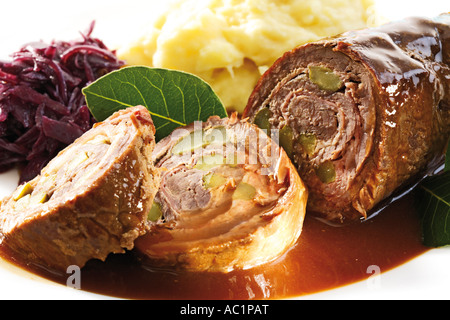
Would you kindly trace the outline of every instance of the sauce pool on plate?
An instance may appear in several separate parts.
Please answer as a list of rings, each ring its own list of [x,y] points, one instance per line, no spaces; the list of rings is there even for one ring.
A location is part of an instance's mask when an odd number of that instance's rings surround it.
[[[307,217],[302,234],[297,244],[287,253],[276,261],[253,269],[226,273],[180,272],[168,269],[156,269],[146,264],[132,251],[122,255],[110,255],[104,263],[93,259],[81,270],[81,290],[115,297],[133,299],[286,299],[325,291],[367,279],[373,275],[374,270],[385,272],[399,266],[428,251],[421,241],[420,221],[414,207],[413,192],[387,207],[375,217],[365,222],[342,227],[329,226],[311,217]],[[69,274],[57,274],[35,266],[21,266],[24,268],[45,278],[65,285]],[[8,257],[6,252],[2,252],[2,256]]]

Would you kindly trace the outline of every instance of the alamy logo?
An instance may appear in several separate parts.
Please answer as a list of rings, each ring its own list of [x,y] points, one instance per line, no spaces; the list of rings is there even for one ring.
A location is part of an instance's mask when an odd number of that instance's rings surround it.
[[[72,265],[67,268],[66,273],[71,275],[67,278],[66,285],[69,287],[76,289],[81,289],[81,272],[80,267],[75,265]]]
[[[368,289],[380,289],[381,287],[381,270],[379,266],[375,265],[372,265],[367,268],[366,273],[371,275],[366,281],[366,282]]]

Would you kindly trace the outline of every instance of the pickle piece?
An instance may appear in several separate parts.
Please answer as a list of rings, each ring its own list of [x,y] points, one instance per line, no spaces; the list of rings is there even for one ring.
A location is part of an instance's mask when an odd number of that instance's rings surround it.
[[[213,189],[219,187],[223,185],[227,182],[227,179],[223,176],[219,174],[211,173],[203,177],[203,183],[206,189]]]
[[[14,210],[18,211],[22,210],[26,210],[30,202],[31,196],[31,194],[27,194],[25,195],[19,199],[18,199],[14,205]]]
[[[286,125],[280,131],[279,136],[279,140],[280,144],[288,155],[288,157],[292,159],[294,148],[294,134],[292,129],[290,126]]]
[[[25,183],[18,188],[14,194],[13,198],[16,202],[17,201],[27,195],[32,193],[33,189],[31,185],[27,182],[28,183]]]
[[[205,156],[200,159],[196,164],[194,168],[199,170],[208,171],[216,167],[218,167],[225,164],[225,160],[222,154],[215,154],[213,155]]]
[[[25,183],[18,189],[13,197],[14,200],[17,201],[17,206],[21,208],[22,209],[29,204],[40,204],[45,203],[49,199],[48,195],[44,192],[40,192],[36,194],[31,194],[33,193],[33,189],[29,183]]]
[[[249,184],[242,182],[237,186],[237,187],[232,196],[233,200],[244,200],[249,201],[254,199],[256,195],[256,188],[253,186]]]
[[[35,195],[32,195],[30,199],[30,203],[33,204],[42,204],[48,201],[49,199],[48,194],[44,192],[40,192]]]
[[[231,167],[235,167],[239,165],[240,164],[245,164],[245,155],[243,155],[237,152],[233,152],[233,153],[227,156],[225,160],[225,164]]]
[[[172,154],[180,155],[186,153],[191,153],[197,149],[213,144],[222,144],[226,143],[227,135],[227,130],[223,127],[217,127],[206,130],[197,130],[192,132],[188,135],[180,139],[177,143],[172,149]]]
[[[334,165],[331,161],[327,161],[318,166],[316,170],[316,174],[321,181],[326,184],[334,182],[336,179],[336,173]]]
[[[71,160],[68,166],[68,171],[72,171],[73,170],[80,165],[80,164],[89,159],[89,157],[86,152],[83,152],[78,154],[77,153],[76,157]]]
[[[301,134],[298,139],[298,141],[302,147],[303,151],[309,156],[315,155],[314,154],[317,143],[316,136],[313,134]]]
[[[110,145],[111,143],[111,142],[108,137],[107,137],[103,135],[97,135],[92,139],[87,142],[87,144],[91,144],[96,145],[105,144]]]
[[[156,202],[153,202],[152,206],[147,216],[148,220],[153,221],[151,222],[156,222],[161,219],[162,215],[161,205]]]
[[[177,143],[172,149],[172,153],[175,154],[180,155],[185,153],[194,151],[196,149],[204,147],[207,143],[203,140],[203,132],[202,130],[198,130],[192,132],[186,136],[180,139]]]
[[[269,137],[271,136],[271,128],[270,121],[269,121],[272,115],[272,114],[269,108],[266,107],[262,109],[257,113],[253,122],[256,125],[261,129],[266,130]]]
[[[204,139],[205,143],[205,145],[222,145],[226,143],[228,138],[227,135],[227,131],[225,127],[221,126],[219,127],[215,127],[205,131],[203,139]]]
[[[344,83],[337,74],[332,71],[331,69],[319,66],[309,66],[309,77],[312,82],[318,85],[321,90],[325,90],[335,92],[341,89]]]
[[[239,161],[239,156],[235,153],[234,153],[229,157],[225,158],[222,154],[217,154],[205,156],[203,157],[195,164],[194,169],[196,169],[204,171],[208,171],[212,169],[220,166],[225,165],[232,167],[236,167],[240,162]]]

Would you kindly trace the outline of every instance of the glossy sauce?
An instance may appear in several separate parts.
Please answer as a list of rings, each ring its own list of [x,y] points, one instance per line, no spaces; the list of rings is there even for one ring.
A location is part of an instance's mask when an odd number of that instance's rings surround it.
[[[428,250],[421,243],[420,223],[414,207],[412,192],[386,208],[377,216],[366,222],[343,227],[331,227],[311,217],[306,219],[303,232],[296,246],[278,260],[251,270],[232,272],[228,274],[212,273],[185,273],[172,270],[157,270],[145,265],[133,251],[123,255],[110,255],[106,262],[90,261],[81,271],[81,289],[88,291],[121,298],[142,299],[281,299],[301,296],[335,288],[369,278],[372,274],[367,267],[376,265],[384,272],[405,263]],[[59,275],[33,267],[30,271],[65,285],[68,275]]]

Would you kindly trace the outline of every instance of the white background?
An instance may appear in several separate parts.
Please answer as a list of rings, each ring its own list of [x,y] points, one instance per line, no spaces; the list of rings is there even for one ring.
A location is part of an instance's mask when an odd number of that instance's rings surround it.
[[[9,54],[17,50],[25,43],[40,40],[49,41],[53,39],[62,40],[71,40],[79,37],[79,32],[87,29],[91,21],[96,20],[94,36],[103,40],[111,49],[133,39],[136,32],[145,26],[154,14],[158,12],[160,5],[155,1],[79,0],[71,2],[45,0],[35,1],[2,1],[0,41],[0,59],[6,59]],[[309,299],[323,298],[332,299],[450,299],[450,248],[445,248],[432,251],[392,271],[382,274],[375,284],[366,281],[304,298]],[[55,284],[23,271],[0,260],[0,299],[49,299],[106,298]],[[378,0],[377,5],[380,12],[389,20],[400,19],[407,16],[418,15],[433,16],[450,10],[449,2],[445,0],[410,0],[406,1],[392,0]],[[17,186],[17,173],[12,171],[0,176],[0,197],[9,194]]]

